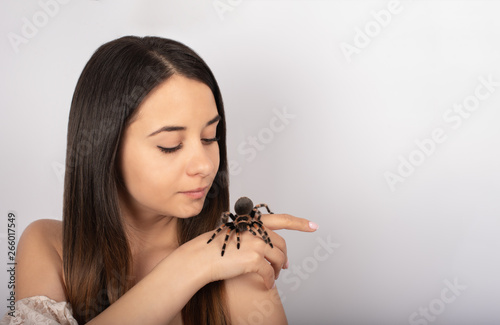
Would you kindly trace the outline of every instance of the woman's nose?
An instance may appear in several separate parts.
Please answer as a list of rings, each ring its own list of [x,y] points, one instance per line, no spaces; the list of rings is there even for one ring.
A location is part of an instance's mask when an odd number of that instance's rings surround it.
[[[191,176],[199,175],[203,177],[207,176],[214,172],[215,165],[211,158],[212,158],[207,147],[203,146],[204,145],[200,145],[195,147],[191,156],[188,162],[187,167],[187,174]]]

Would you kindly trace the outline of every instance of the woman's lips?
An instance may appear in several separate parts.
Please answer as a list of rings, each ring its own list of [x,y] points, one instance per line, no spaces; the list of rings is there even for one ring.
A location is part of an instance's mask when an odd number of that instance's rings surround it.
[[[181,192],[180,193],[184,194],[189,197],[194,199],[198,199],[202,198],[205,194],[207,187],[202,187],[204,188],[198,188],[193,190]]]

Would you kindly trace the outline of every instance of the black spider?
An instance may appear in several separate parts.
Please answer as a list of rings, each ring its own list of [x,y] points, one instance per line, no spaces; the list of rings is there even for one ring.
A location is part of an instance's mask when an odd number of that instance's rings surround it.
[[[237,239],[237,249],[240,249],[240,232],[243,232],[247,230],[255,236],[259,237],[255,231],[256,230],[264,242],[269,244],[273,249],[273,246],[269,237],[261,220],[261,213],[258,209],[264,206],[270,214],[274,214],[270,210],[267,204],[259,204],[253,207],[253,203],[248,197],[240,197],[235,204],[235,211],[236,215],[234,215],[228,211],[222,214],[222,224],[214,233],[207,243],[208,244],[215,238],[217,234],[225,228],[228,228],[222,249],[221,256],[224,256],[225,248],[231,233],[234,229],[236,233]],[[232,218],[233,222],[228,222],[228,217]]]

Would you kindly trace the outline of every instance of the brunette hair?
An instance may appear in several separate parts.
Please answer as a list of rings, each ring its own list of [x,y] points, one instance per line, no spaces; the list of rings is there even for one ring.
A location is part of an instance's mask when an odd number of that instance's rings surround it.
[[[207,64],[190,48],[178,42],[158,37],[145,37],[125,36],[100,46],[87,63],[77,83],[71,105],[68,127],[63,210],[63,261],[65,281],[68,299],[73,309],[75,319],[80,323],[86,323],[100,313],[130,289],[131,251],[121,219],[118,201],[118,190],[122,185],[117,163],[118,152],[123,133],[127,125],[133,120],[138,107],[147,94],[173,75],[179,75],[205,83],[212,91],[221,120],[216,128],[219,141],[220,162],[218,171],[201,213],[191,218],[178,220],[178,236],[180,244],[215,228],[220,220],[221,213],[228,210],[229,204],[225,119],[222,98],[217,82]],[[230,324],[225,298],[224,281],[216,281],[206,285],[196,293],[182,310],[184,324]]]

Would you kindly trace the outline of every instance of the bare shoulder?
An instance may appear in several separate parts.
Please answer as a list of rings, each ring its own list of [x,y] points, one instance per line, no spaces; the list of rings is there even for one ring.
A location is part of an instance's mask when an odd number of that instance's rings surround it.
[[[41,219],[35,221],[28,225],[21,236],[18,243],[16,253],[16,279],[15,283],[16,301],[28,297],[40,295],[46,296],[57,301],[65,301],[66,299],[62,268],[62,222],[57,220],[47,219]]]
[[[262,278],[257,273],[249,273],[225,281],[227,296],[227,300],[231,316],[232,323],[239,324],[271,324],[275,325],[288,324],[286,317],[278,292],[276,288],[269,290],[266,288]]]

